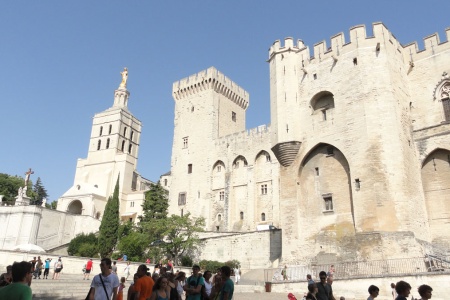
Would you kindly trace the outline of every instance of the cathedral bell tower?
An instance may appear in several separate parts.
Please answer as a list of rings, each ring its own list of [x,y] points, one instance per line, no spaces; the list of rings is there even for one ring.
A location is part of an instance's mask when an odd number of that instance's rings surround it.
[[[141,130],[142,126],[140,121],[132,115],[127,106],[130,94],[127,88],[128,70],[124,67],[121,83],[114,93],[114,101],[112,106],[104,111],[96,114],[93,119],[87,158],[78,160],[73,187],[62,196],[58,202],[58,210],[68,211],[72,213],[101,217],[108,198],[113,192],[118,177],[119,179],[121,201],[129,193],[136,190],[136,180],[137,174],[136,170]]]

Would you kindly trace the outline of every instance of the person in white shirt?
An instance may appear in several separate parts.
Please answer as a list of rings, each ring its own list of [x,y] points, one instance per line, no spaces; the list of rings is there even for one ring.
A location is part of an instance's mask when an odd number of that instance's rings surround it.
[[[240,270],[238,266],[237,266],[232,270],[234,271],[235,279],[235,284],[238,284],[240,279]]]
[[[101,273],[95,276],[92,281],[91,286],[89,293],[89,300],[116,300],[117,296],[117,290],[119,286],[119,280],[116,274],[112,273],[111,267],[112,263],[110,258],[102,258],[100,265]]]

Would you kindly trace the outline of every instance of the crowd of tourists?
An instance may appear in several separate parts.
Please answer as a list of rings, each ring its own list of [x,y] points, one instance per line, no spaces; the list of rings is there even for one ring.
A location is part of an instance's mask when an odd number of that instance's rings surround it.
[[[100,262],[100,274],[93,277],[86,299],[91,300],[124,300],[124,288],[128,288],[127,293],[127,300],[180,300],[184,299],[195,300],[231,300],[234,292],[234,283],[231,279],[231,269],[226,265],[217,270],[213,277],[213,272],[209,271],[200,272],[200,268],[197,264],[192,267],[192,274],[188,277],[185,272],[177,271],[175,272],[171,261],[164,265],[160,262],[155,265],[152,274],[146,264],[139,265],[131,283],[128,287],[127,277],[130,275],[130,263],[128,262],[124,270],[124,274],[119,281],[117,265],[108,258],[103,258]],[[31,283],[33,279],[48,279],[51,259],[47,259],[43,262],[39,256],[30,262],[22,261],[7,267],[7,272],[0,276],[0,300],[18,299],[31,300],[32,296]],[[84,273],[83,280],[87,280],[94,269],[93,259],[89,259],[83,268]],[[54,265],[54,273],[52,278],[57,278],[63,267],[60,257]]]
[[[304,297],[305,300],[334,300],[338,298],[333,293],[332,285],[334,280],[334,269],[332,265],[329,272],[321,271],[319,274],[319,281],[316,283],[310,274],[307,275],[308,293]],[[400,281],[390,285],[393,300],[407,300],[411,293],[412,288],[410,284],[404,281]],[[418,291],[421,300],[429,300],[432,296],[432,288],[428,285],[423,285],[419,286]],[[368,296],[367,300],[374,300],[378,297],[380,289],[374,285],[370,285],[368,289]],[[292,294],[288,295],[289,300],[296,300],[295,296]],[[341,296],[339,300],[345,300],[345,297]],[[414,297],[409,298],[414,300]]]
[[[206,271],[200,274],[200,268],[197,264],[192,267],[192,273],[188,278],[185,272],[177,271],[175,273],[170,259],[166,265],[162,265],[162,262],[157,263],[151,274],[146,264],[141,264],[134,275],[132,283],[129,286],[127,292],[127,300],[180,300],[184,299],[195,300],[231,300],[234,292],[234,283],[230,278],[231,274],[231,270],[229,266],[224,266],[217,270],[214,276],[211,271]],[[96,300],[103,299],[122,300],[130,269],[128,263],[124,270],[124,274],[119,281],[117,274],[117,269],[109,258],[103,258],[100,264],[101,273],[95,276],[92,281],[90,290],[86,299]],[[86,269],[92,270],[92,267],[86,264]]]

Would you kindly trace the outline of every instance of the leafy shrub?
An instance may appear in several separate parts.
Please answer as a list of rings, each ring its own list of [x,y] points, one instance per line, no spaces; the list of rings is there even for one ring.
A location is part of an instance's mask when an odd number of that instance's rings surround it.
[[[225,264],[224,263],[216,261],[208,260],[201,260],[199,263],[200,268],[205,271],[208,270],[214,273],[221,267]]]
[[[187,267],[191,267],[193,265],[193,261],[191,257],[187,256],[182,256],[180,260],[181,266]]]
[[[70,241],[68,249],[68,254],[74,256],[80,256],[80,248],[83,244],[87,244],[92,245],[97,248],[98,238],[93,233],[87,234],[82,233],[82,234],[77,235],[75,238]],[[85,257],[89,257],[91,255],[89,255]],[[97,249],[96,252],[94,253],[97,253]]]
[[[232,269],[236,267],[240,267],[240,262],[237,260],[233,260],[225,262],[225,265],[230,267]]]
[[[85,243],[81,244],[78,250],[77,256],[88,257],[98,257],[98,251],[97,246],[96,244],[92,244]]]

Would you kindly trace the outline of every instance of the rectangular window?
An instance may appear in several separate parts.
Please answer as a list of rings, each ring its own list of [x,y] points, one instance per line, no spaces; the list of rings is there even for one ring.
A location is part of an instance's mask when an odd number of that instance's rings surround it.
[[[446,121],[450,121],[450,98],[446,98],[448,99],[443,99],[442,101],[444,113],[444,120]]]
[[[232,121],[236,122],[236,113],[234,112],[232,112]]]
[[[322,113],[323,121],[326,121],[327,119],[327,111],[326,110],[322,110]]]
[[[188,174],[191,174],[192,172],[192,164],[188,164]]]
[[[222,201],[224,200],[224,191],[221,191],[219,194],[219,200]]]
[[[334,155],[334,148],[332,146],[328,146],[330,147],[327,147],[327,155],[330,156]]]
[[[262,184],[261,187],[261,193],[262,195],[266,195],[267,193],[267,184]]]
[[[324,196],[323,198],[325,207],[325,211],[333,211],[333,205],[332,196]]]
[[[185,205],[186,203],[186,194],[184,191],[183,193],[179,193],[178,201],[178,205]]]
[[[221,167],[219,164],[217,167],[217,172],[221,172]]]
[[[134,201],[130,202],[130,207],[134,207],[134,202],[132,202]]]
[[[184,137],[183,140],[183,148],[188,148],[188,137]]]

